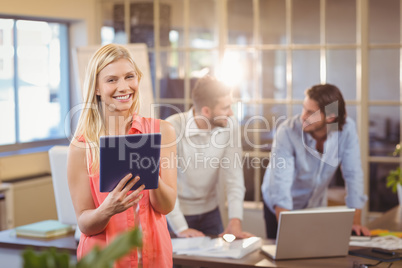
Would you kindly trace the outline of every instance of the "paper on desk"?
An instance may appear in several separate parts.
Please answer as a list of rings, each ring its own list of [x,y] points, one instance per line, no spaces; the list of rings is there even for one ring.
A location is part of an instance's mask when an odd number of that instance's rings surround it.
[[[212,239],[209,237],[192,237],[188,238],[174,238],[170,240],[172,240],[173,252],[177,254],[184,254],[181,252],[202,251],[206,251],[220,248],[222,247],[222,243],[217,239]]]
[[[241,258],[251,252],[261,248],[262,244],[262,239],[258,237],[254,237],[243,239],[236,240],[230,243],[226,242],[221,238],[212,239],[208,237],[197,237],[195,238],[178,238],[172,239],[173,251],[175,254],[179,254],[201,256],[210,257],[233,258]]]
[[[367,241],[357,241],[351,240],[349,243],[350,246],[371,247],[374,247],[387,249],[392,250],[398,249],[402,249],[402,239],[394,236],[392,235],[387,235],[389,236],[384,236],[374,237]]]

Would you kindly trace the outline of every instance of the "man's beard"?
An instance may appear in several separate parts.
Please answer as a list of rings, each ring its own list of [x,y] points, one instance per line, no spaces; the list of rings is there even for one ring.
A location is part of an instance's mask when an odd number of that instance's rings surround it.
[[[225,116],[213,116],[212,119],[209,119],[209,122],[212,128],[217,127],[226,127],[228,123],[227,121],[227,117]]]
[[[308,128],[314,124],[315,123],[311,124],[310,124],[305,127],[303,127],[303,132],[310,133],[310,134],[315,132],[318,131],[325,129],[327,129],[327,124],[322,122],[321,123],[320,125],[315,125],[311,128],[313,129],[307,129],[309,130],[305,129]]]

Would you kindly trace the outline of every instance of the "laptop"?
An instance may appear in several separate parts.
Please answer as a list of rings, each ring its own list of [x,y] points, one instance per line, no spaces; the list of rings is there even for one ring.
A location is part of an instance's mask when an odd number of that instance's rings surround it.
[[[263,253],[275,260],[284,259],[311,258],[325,257],[346,256],[348,253],[349,245],[355,209],[343,208],[323,208],[318,209],[309,209],[281,212],[279,219],[276,243],[275,245],[263,245],[261,249]]]
[[[139,175],[140,179],[130,190],[134,190],[145,183],[145,189],[154,189],[158,188],[159,171],[160,161],[161,133],[150,133],[148,134],[118,135],[116,136],[100,136],[100,192],[110,192],[115,188],[122,178],[126,176],[128,173],[132,173],[132,179]]]

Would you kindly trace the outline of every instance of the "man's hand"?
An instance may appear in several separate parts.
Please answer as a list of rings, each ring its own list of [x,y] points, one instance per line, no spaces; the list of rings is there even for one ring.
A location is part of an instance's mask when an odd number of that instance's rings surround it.
[[[205,234],[195,229],[189,228],[177,234],[177,236],[181,238],[194,237],[200,237],[205,236]]]
[[[352,229],[356,235],[357,236],[370,236],[370,230],[366,227],[361,225],[353,224]]]
[[[222,237],[225,234],[232,234],[237,238],[241,239],[251,237],[256,235],[250,234],[252,233],[244,232],[242,231],[241,220],[237,218],[234,218],[230,220],[228,225],[224,232],[219,235],[220,236]]]
[[[354,219],[352,229],[357,236],[370,236],[370,230],[366,227],[361,225],[361,209],[355,209]]]

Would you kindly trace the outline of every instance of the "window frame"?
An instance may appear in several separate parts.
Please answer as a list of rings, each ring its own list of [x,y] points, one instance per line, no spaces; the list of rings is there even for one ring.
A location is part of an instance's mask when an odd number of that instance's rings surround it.
[[[21,20],[28,21],[36,21],[41,22],[62,24],[65,28],[65,33],[60,38],[61,47],[60,54],[61,54],[60,71],[61,80],[60,85],[61,92],[60,93],[63,97],[60,102],[61,108],[61,113],[63,116],[63,109],[66,116],[68,116],[71,108],[71,73],[70,32],[71,20],[48,18],[42,18],[27,16],[17,16],[4,14],[0,14],[0,19],[8,19],[13,20],[13,47],[15,52],[18,45],[16,23]],[[56,145],[65,145],[69,144],[69,137],[60,137],[58,138],[48,138],[41,140],[29,142],[19,142],[18,140],[14,143],[10,144],[0,145],[0,151],[1,155],[8,155],[28,151],[33,148],[42,148],[46,150],[50,147]],[[18,90],[18,67],[16,58],[14,55],[14,65],[13,90],[15,97]],[[66,125],[63,121],[63,132],[69,134],[72,126],[70,119],[66,130]],[[18,103],[16,98],[13,99],[16,107],[16,117],[18,118]],[[18,120],[16,119],[17,123],[15,127],[16,131],[16,137],[18,137]]]
[[[226,50],[253,51],[257,53],[267,51],[284,50],[286,54],[286,73],[290,74],[286,79],[286,98],[279,100],[268,98],[254,101],[250,99],[242,103],[259,105],[270,104],[283,104],[287,106],[287,117],[292,116],[294,105],[300,105],[302,100],[293,98],[292,53],[298,50],[309,49],[320,50],[320,82],[324,84],[327,80],[326,62],[328,58],[327,51],[341,49],[347,49],[356,51],[356,97],[352,99],[346,99],[346,105],[356,108],[356,124],[358,130],[361,154],[362,167],[364,175],[364,191],[368,196],[370,185],[370,174],[369,165],[373,163],[399,163],[402,169],[402,153],[399,157],[385,156],[370,156],[369,122],[370,116],[369,109],[374,106],[388,106],[399,107],[402,112],[402,93],[398,100],[377,101],[369,99],[369,54],[371,49],[386,48],[393,48],[400,49],[402,42],[402,34],[399,43],[388,43],[374,44],[369,38],[370,16],[369,18],[370,1],[362,0],[355,0],[356,10],[355,16],[356,36],[356,42],[341,44],[326,43],[326,23],[327,18],[326,9],[328,0],[319,0],[319,42],[315,44],[294,44],[292,40],[292,14],[294,6],[293,0],[284,0],[286,13],[285,20],[285,32],[286,42],[279,44],[260,44],[260,31],[262,26],[260,21],[259,4],[262,0],[247,0],[253,7],[253,27],[252,44],[242,45],[228,44],[228,6],[231,0],[215,0],[216,14],[220,14],[216,18],[216,29],[219,36],[217,46],[209,49],[218,51],[221,65]],[[148,50],[154,55],[155,75],[154,86],[155,94],[155,102],[159,104],[181,104],[188,110],[191,106],[190,85],[190,75],[186,69],[190,65],[189,53],[203,49],[191,47],[188,36],[190,15],[189,8],[193,0],[182,0],[183,5],[183,22],[184,44],[178,48],[161,46],[159,42],[159,31],[161,23],[159,19],[159,5],[164,0],[154,0],[154,27],[155,45]],[[157,76],[161,73],[160,56],[161,52],[185,52],[185,62],[183,68],[185,68],[184,83],[184,98],[161,98],[159,81],[163,78]],[[253,180],[254,188],[254,202],[258,203],[262,201],[259,189],[261,184],[264,170],[260,168],[253,171],[253,178],[244,178]],[[266,156],[265,152],[258,149],[243,152],[249,156],[262,157]],[[129,11],[124,16],[126,36],[130,37],[130,24]],[[254,88],[260,87],[259,76],[255,75],[253,83]],[[116,2],[123,2],[127,7],[137,0],[121,0]],[[400,28],[402,28],[402,9],[400,9]],[[256,56],[254,63],[258,70],[259,60]],[[364,211],[366,214],[369,205],[367,201]],[[402,81],[402,71],[398,80]],[[402,123],[398,132],[402,133]],[[397,0],[400,4],[402,8],[402,0]],[[103,2],[111,2],[106,0],[99,0]],[[402,92],[402,82],[399,91]]]

